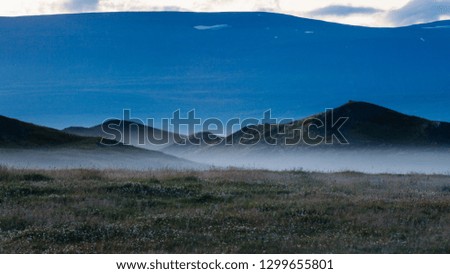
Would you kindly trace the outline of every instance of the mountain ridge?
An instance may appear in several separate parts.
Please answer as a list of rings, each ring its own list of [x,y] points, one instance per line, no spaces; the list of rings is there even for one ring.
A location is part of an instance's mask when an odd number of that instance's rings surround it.
[[[274,130],[282,129],[284,134],[291,131],[302,132],[305,127],[318,122],[332,112],[319,113],[285,124],[267,124],[245,127],[233,134],[238,137],[251,133],[257,128],[264,137],[259,139],[260,143],[251,144],[251,138],[246,138],[243,143],[238,139],[226,145],[230,136],[216,138],[208,132],[201,132],[185,137],[192,142],[185,145],[174,143],[163,147],[160,151],[150,150],[122,144],[120,142],[104,139],[109,145],[99,145],[100,137],[89,137],[73,136],[57,130],[41,127],[0,116],[0,165],[20,167],[51,168],[93,168],[156,169],[160,168],[179,169],[202,169],[213,166],[224,167],[236,167],[277,169],[302,168],[314,170],[318,167],[322,170],[336,170],[348,168],[373,172],[385,170],[391,170],[386,162],[386,158],[402,163],[400,170],[411,172],[413,170],[434,170],[440,172],[448,169],[447,165],[450,148],[450,123],[430,121],[422,118],[403,114],[374,104],[358,102],[350,102],[334,109],[336,115],[349,117],[348,129],[342,126],[342,132],[351,145],[332,145],[320,144],[306,145],[299,143],[292,145],[282,145],[286,137]],[[272,145],[264,143],[266,137],[273,137],[277,142]],[[320,127],[314,127],[313,134],[322,134]],[[425,167],[433,162],[433,167]]]
[[[342,126],[342,133],[351,146],[433,146],[450,145],[450,122],[434,121],[411,115],[404,114],[388,108],[367,102],[357,101],[349,101],[348,103],[332,109],[334,118],[348,118]],[[261,144],[269,139],[278,144],[286,144],[286,136],[294,137],[298,134],[304,134],[306,130],[301,127],[308,127],[312,134],[331,137],[334,132],[326,134],[322,129],[320,122],[324,123],[327,117],[331,121],[331,112],[322,112],[299,119],[287,124],[263,125],[259,124],[245,127],[225,137],[219,137],[208,132],[198,132],[189,136],[183,136],[179,135],[180,139],[184,138],[192,145],[202,145],[215,146],[220,144],[249,145]],[[169,143],[167,147],[183,147],[183,143]],[[323,141],[333,142],[345,140],[328,139]],[[95,135],[90,136],[103,137],[105,135]],[[100,124],[92,128],[101,128]],[[75,133],[77,131],[67,131]]]
[[[267,143],[274,142],[278,144],[286,144],[286,136],[291,139],[302,141],[307,145],[331,144],[357,146],[435,146],[450,146],[450,123],[430,120],[401,113],[397,111],[371,103],[360,101],[351,101],[331,110],[306,117],[285,125],[270,125],[259,125],[243,128],[227,139],[238,140],[244,135],[250,135],[256,131],[260,132],[255,139],[246,140],[243,144],[254,144],[256,139],[263,139]],[[327,118],[332,124],[341,118],[346,119],[339,128],[329,132],[325,132],[327,125]],[[323,140],[319,138],[320,143],[313,142],[317,136],[323,136]],[[313,137],[305,141],[304,136],[312,135]]]

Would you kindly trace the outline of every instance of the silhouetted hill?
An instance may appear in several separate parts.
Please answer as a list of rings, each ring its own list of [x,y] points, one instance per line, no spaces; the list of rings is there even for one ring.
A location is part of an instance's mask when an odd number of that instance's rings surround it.
[[[334,109],[332,112],[328,111],[299,120],[292,123],[279,125],[256,125],[245,127],[231,135],[227,137],[227,142],[235,144],[260,145],[274,144],[283,145],[287,144],[294,145],[320,145],[329,144],[338,145],[347,143],[352,146],[450,146],[450,123],[433,121],[418,117],[403,114],[393,110],[370,103],[349,101],[350,102]],[[346,119],[339,128],[339,118]]]
[[[67,134],[57,130],[32,124],[9,118],[4,116],[0,116],[0,147],[6,148],[22,147],[46,147],[68,145],[94,144],[99,140],[96,138],[83,138],[75,135]]]
[[[396,111],[373,104],[364,102],[350,102],[340,107],[334,109],[334,117],[349,117],[348,121],[342,126],[342,131],[351,144],[364,144],[368,145],[373,144],[400,145],[422,145],[427,146],[446,145],[450,145],[450,123],[446,122],[432,121],[422,118],[414,116],[406,115]],[[317,117],[323,120],[327,114],[323,113]]]

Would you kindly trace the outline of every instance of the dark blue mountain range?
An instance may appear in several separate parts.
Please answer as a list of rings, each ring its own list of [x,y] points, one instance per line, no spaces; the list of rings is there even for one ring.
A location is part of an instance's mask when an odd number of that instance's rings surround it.
[[[201,118],[212,116],[224,119],[235,117],[261,117],[263,111],[271,108],[277,118],[299,118],[353,100],[374,102],[410,114],[434,120],[450,120],[450,27],[450,21],[398,28],[373,28],[349,26],[268,13],[198,13],[157,12],[153,13],[112,13],[0,18],[0,114],[54,127],[61,128],[75,124],[91,125],[108,118],[121,118],[122,108],[131,109],[134,116],[142,118],[170,117],[172,112],[178,109],[186,112],[194,107]]]

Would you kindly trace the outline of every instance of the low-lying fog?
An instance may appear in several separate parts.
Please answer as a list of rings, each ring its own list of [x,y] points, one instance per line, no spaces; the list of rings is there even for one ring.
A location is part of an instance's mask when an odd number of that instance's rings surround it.
[[[124,151],[111,149],[107,150],[99,149],[88,150],[70,149],[0,149],[0,165],[15,168],[38,169],[76,169],[80,168],[87,169],[125,169],[138,170],[161,169],[196,169],[205,168],[204,166],[158,152],[131,150],[133,151]]]
[[[411,149],[354,149],[350,150],[336,149],[301,149],[294,151],[272,150],[255,150],[244,148],[228,150],[212,150],[202,149],[189,151],[179,150],[169,152],[174,156],[152,151],[125,153],[119,151],[83,150],[70,149],[48,150],[42,149],[26,150],[0,149],[0,165],[18,168],[51,169],[83,168],[148,170],[153,169],[190,169],[225,168],[232,167],[250,169],[289,170],[298,170],[328,172],[353,171],[368,173],[384,173],[401,174],[410,173],[443,174],[450,175],[450,149],[431,149],[427,150]]]
[[[391,148],[379,149],[354,149],[350,150],[338,149],[300,149],[296,151],[287,151],[277,150],[257,152],[243,148],[225,152],[204,152],[182,153],[170,152],[175,155],[193,161],[219,167],[235,167],[251,169],[288,170],[298,169],[309,171],[329,172],[354,171],[368,173],[388,173],[397,174],[414,173],[437,174],[450,174],[450,149],[432,149],[428,150],[410,149],[395,149]]]

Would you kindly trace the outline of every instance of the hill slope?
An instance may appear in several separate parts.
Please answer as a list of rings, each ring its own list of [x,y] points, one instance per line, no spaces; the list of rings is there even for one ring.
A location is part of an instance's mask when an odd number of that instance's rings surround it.
[[[383,145],[424,146],[433,146],[450,145],[450,123],[446,122],[432,121],[422,118],[403,114],[396,111],[372,104],[363,102],[350,102],[334,110],[334,117],[349,117],[348,121],[342,126],[342,133],[347,137],[350,144],[363,145]],[[323,120],[325,115],[323,112],[318,118]]]
[[[444,122],[432,121],[422,118],[408,115],[380,106],[371,103],[351,101],[339,107],[286,124],[263,124],[247,126],[239,130],[223,139],[217,139],[215,143],[209,142],[209,147],[229,147],[241,145],[246,145],[250,148],[273,147],[279,147],[314,146],[319,145],[323,147],[327,146],[340,147],[368,147],[377,148],[381,146],[402,147],[438,147],[442,146],[450,147],[450,123]],[[207,134],[197,134],[203,137],[204,142],[190,142],[195,147],[205,147]],[[176,147],[181,148],[185,146],[174,144],[171,149]]]
[[[414,116],[406,115],[393,110],[370,103],[350,101],[350,102],[332,110],[308,117],[289,124],[277,125],[259,125],[247,127],[235,133],[227,138],[228,142],[246,144],[257,144],[260,139],[262,144],[277,144],[318,145],[331,144],[338,145],[343,144],[353,146],[412,146],[450,146],[450,123],[433,121]]]
[[[57,130],[45,127],[37,126],[33,124],[24,122],[14,119],[9,118],[4,116],[0,116],[0,147],[7,148],[24,148],[45,147],[69,145],[79,145],[83,143],[90,143],[94,144],[98,142],[97,138],[84,138],[64,133]]]
[[[202,168],[203,166],[198,164],[159,152],[155,151],[141,149],[121,144],[110,146],[110,142],[106,140],[100,143],[100,138],[75,136],[53,129],[39,126],[2,116],[0,116],[0,165],[4,165],[23,168],[116,168],[139,169],[149,169],[172,168],[177,169],[194,168]]]
[[[405,147],[412,146],[433,147],[450,146],[450,123],[429,120],[422,118],[408,115],[380,106],[371,103],[351,101],[332,110],[307,117],[287,124],[259,125],[247,126],[224,138],[207,132],[199,132],[188,137],[139,124],[139,125],[121,121],[113,120],[100,125],[89,128],[76,127],[66,128],[65,132],[81,136],[100,137],[111,138],[113,132],[108,133],[108,129],[115,128],[119,129],[127,142],[136,145],[145,141],[144,147],[150,148],[155,147],[162,150],[172,152],[179,148],[192,150],[205,147],[211,148],[225,145],[261,145],[257,147],[269,145],[274,146],[322,145],[331,144],[337,146],[344,144],[351,147],[360,146],[366,147],[395,146]],[[161,136],[169,137],[170,142],[160,145]],[[157,139],[144,139],[148,136],[157,136]],[[317,136],[324,138],[314,142]],[[188,142],[181,142],[184,138]],[[338,121],[345,118],[342,123]]]
[[[406,115],[380,106],[363,102],[350,102],[335,109],[333,113],[334,120],[330,120],[331,112],[321,113],[288,124],[262,125],[249,126],[229,136],[219,145],[172,145],[162,151],[198,162],[223,167],[238,167],[277,170],[299,169],[330,172],[347,170],[372,173],[431,173],[448,174],[450,170],[450,123],[436,122],[413,116]],[[325,117],[334,123],[341,117],[348,118],[339,130],[350,144],[340,145],[332,134],[339,135],[336,127],[326,135],[324,131]],[[313,143],[317,136],[324,136],[320,143]],[[333,144],[324,143],[332,140]],[[308,136],[307,127],[311,129]],[[305,141],[307,136],[311,137]],[[303,138],[293,138],[299,136]]]
[[[129,121],[114,120],[110,120],[98,125],[89,128],[83,127],[70,127],[63,130],[63,132],[79,136],[92,137],[100,137],[115,140],[127,144],[148,149],[159,150],[181,140],[183,136],[179,134],[162,130],[138,123]]]

